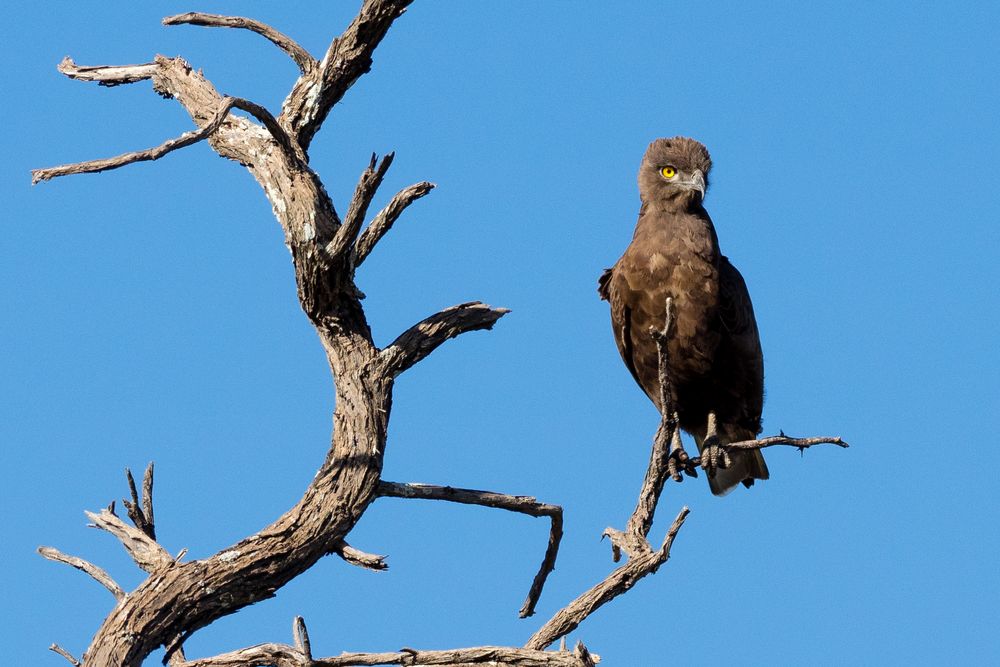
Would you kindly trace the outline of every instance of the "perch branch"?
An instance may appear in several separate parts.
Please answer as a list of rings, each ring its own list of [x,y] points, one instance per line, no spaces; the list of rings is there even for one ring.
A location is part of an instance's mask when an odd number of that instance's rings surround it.
[[[370,70],[372,63],[372,53],[379,44],[396,18],[402,15],[412,0],[365,0],[356,17],[340,36],[332,41],[318,67],[300,76],[284,104],[280,118],[297,139],[303,150],[307,150],[312,140],[332,108],[358,79]]]
[[[396,194],[387,206],[380,211],[360,236],[355,245],[355,266],[361,265],[377,244],[391,228],[406,208],[414,201],[428,194],[436,186],[428,182],[422,182],[410,186]]]
[[[480,302],[466,302],[443,310],[423,320],[400,335],[395,341],[380,352],[379,359],[385,373],[390,377],[396,377],[426,357],[445,341],[466,332],[492,328],[495,322],[510,311],[504,308],[493,308]]]
[[[526,642],[525,648],[541,650],[576,629],[589,615],[608,602],[632,588],[640,579],[655,571],[669,559],[671,547],[676,536],[689,512],[688,507],[683,507],[668,530],[661,548],[655,551],[650,550],[633,558],[610,574],[607,578],[578,597],[557,613]]]
[[[378,495],[384,497],[439,500],[490,507],[529,515],[535,517],[549,517],[551,521],[548,545],[541,565],[533,581],[532,585],[519,613],[520,618],[532,616],[548,575],[554,569],[562,534],[563,519],[561,506],[541,503],[531,496],[516,496],[492,492],[422,484],[404,484],[384,481],[379,484]]]
[[[338,229],[334,237],[327,246],[327,254],[335,261],[342,257],[353,246],[370,204],[374,196],[394,158],[394,153],[386,154],[376,168],[377,156],[373,153],[368,166],[361,175],[342,225]]]
[[[58,654],[67,660],[71,664],[75,667],[80,667],[81,664],[74,656],[57,644],[54,643],[50,645],[49,650],[50,650]]]
[[[384,571],[389,567],[385,560],[386,556],[370,554],[359,550],[351,546],[344,541],[342,541],[335,547],[334,552],[346,562],[356,566],[375,571]]]
[[[175,562],[166,550],[141,530],[127,525],[109,509],[104,509],[100,513],[84,512],[93,523],[93,526],[109,532],[119,539],[128,553],[140,568],[150,573]]]
[[[819,444],[833,444],[846,449],[850,445],[839,437],[818,437],[798,438],[790,437],[782,434],[777,436],[771,436],[754,440],[748,440],[725,444],[725,448],[731,450],[741,450],[758,449],[780,445],[792,446],[803,450]]]
[[[303,74],[308,74],[319,65],[318,61],[309,54],[304,48],[291,38],[283,33],[264,23],[253,19],[235,16],[229,16],[195,12],[190,12],[166,17],[162,20],[162,24],[168,26],[185,24],[209,27],[222,27],[244,29],[254,32],[269,40],[293,59]]]
[[[46,559],[66,564],[84,572],[89,575],[113,594],[118,601],[125,597],[125,592],[104,569],[83,559],[65,554],[54,548],[43,546],[37,549],[38,553]]]

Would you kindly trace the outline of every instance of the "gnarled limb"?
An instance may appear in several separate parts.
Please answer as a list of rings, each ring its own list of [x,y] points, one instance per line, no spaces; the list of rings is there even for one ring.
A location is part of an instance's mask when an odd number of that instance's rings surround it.
[[[306,50],[290,37],[268,25],[256,20],[244,17],[220,15],[197,12],[189,12],[165,17],[161,23],[168,26],[186,24],[209,27],[224,27],[250,30],[266,38],[291,57],[299,67],[303,74],[308,74],[320,64]]]
[[[490,329],[502,317],[511,311],[504,308],[493,308],[480,302],[466,302],[443,310],[423,320],[403,333],[379,353],[379,362],[384,373],[394,378],[423,359],[444,342],[461,334],[472,330]]]
[[[549,540],[545,555],[527,596],[519,612],[521,618],[530,617],[533,613],[548,575],[554,569],[562,534],[563,519],[561,506],[541,503],[531,496],[516,496],[486,491],[422,484],[404,484],[384,481],[379,484],[379,496],[386,497],[439,500],[497,508],[538,517],[546,516],[551,519]]]
[[[396,18],[402,15],[412,0],[365,0],[357,16],[343,33],[332,41],[318,67],[300,77],[285,102],[280,118],[306,152],[312,140],[332,108],[358,79],[370,70],[372,63],[372,54]]]

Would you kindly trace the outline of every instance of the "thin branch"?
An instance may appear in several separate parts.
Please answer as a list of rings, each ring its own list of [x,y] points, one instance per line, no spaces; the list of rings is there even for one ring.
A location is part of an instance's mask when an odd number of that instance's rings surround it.
[[[165,17],[161,23],[168,26],[186,24],[209,27],[224,27],[250,30],[266,38],[292,58],[296,63],[303,74],[308,74],[319,65],[318,61],[309,54],[304,48],[291,38],[283,33],[264,23],[253,19],[243,17],[218,15],[198,12],[189,12]]]
[[[557,613],[526,642],[525,648],[541,650],[576,629],[589,615],[608,602],[632,588],[640,579],[657,570],[669,557],[672,544],[690,510],[685,506],[678,514],[668,532],[660,549],[643,554],[633,558],[610,574],[607,578],[578,597]]]
[[[649,333],[655,342],[658,354],[659,407],[661,416],[660,424],[654,438],[650,459],[636,506],[626,525],[627,544],[620,544],[627,551],[640,541],[644,543],[652,524],[657,504],[666,480],[670,476],[678,474],[676,469],[671,469],[671,454],[670,447],[677,433],[678,423],[673,397],[673,389],[669,371],[669,353],[668,342],[675,328],[673,301],[667,297],[665,304],[664,326],[662,330],[651,328]]]
[[[386,665],[434,665],[448,667],[458,667],[470,665],[508,665],[514,667],[582,667],[595,664],[601,659],[580,644],[574,652],[533,650],[534,649],[491,646],[444,650],[420,650],[405,648],[397,652],[381,653],[343,653],[338,656],[309,659],[301,649],[287,645],[270,643],[255,646],[212,657],[179,663],[176,667],[257,667],[267,665],[279,667],[344,667]]]
[[[549,517],[551,521],[548,545],[541,565],[519,613],[520,617],[524,618],[532,615],[549,573],[554,569],[562,534],[563,519],[561,506],[537,502],[536,498],[529,496],[516,496],[484,491],[423,484],[406,484],[382,481],[379,485],[378,496],[385,497],[437,500],[490,507],[524,514],[536,517]]]
[[[58,654],[64,658],[69,662],[76,667],[81,667],[81,664],[74,656],[57,644],[53,643],[48,649]]]
[[[396,18],[402,15],[412,0],[365,0],[356,17],[343,33],[332,41],[323,59],[315,70],[301,76],[286,99],[281,116],[283,121],[297,139],[303,150],[307,150],[313,138],[334,105],[341,100],[349,88],[364,74],[370,70],[372,63],[372,54],[381,41]]]
[[[104,509],[99,513],[85,512],[95,527],[109,532],[119,539],[128,553],[140,568],[151,573],[163,567],[173,564],[174,560],[166,550],[142,531],[126,524],[108,509]]]
[[[846,449],[850,445],[839,437],[819,437],[797,438],[782,435],[772,436],[754,440],[747,440],[724,444],[725,448],[731,450],[743,450],[758,449],[780,445],[792,446],[803,450],[819,444],[833,444]]]
[[[68,55],[57,66],[58,71],[70,78],[83,81],[94,82],[107,87],[133,83],[152,78],[160,68],[158,63],[148,63],[132,65],[114,65],[78,66]]]
[[[40,555],[49,560],[66,564],[84,572],[90,576],[112,593],[117,600],[122,600],[125,596],[125,592],[104,569],[83,559],[65,554],[54,548],[41,545],[37,550]]]
[[[394,153],[390,153],[384,156],[376,168],[377,157],[373,152],[369,164],[362,174],[357,185],[342,225],[338,229],[334,237],[326,247],[327,254],[335,260],[340,258],[353,246],[370,204],[387,171],[394,158]]]
[[[357,549],[351,546],[342,540],[336,547],[333,553],[339,556],[346,562],[356,566],[375,571],[384,571],[389,567],[385,560],[386,556],[370,554]]]
[[[377,244],[391,228],[406,208],[413,202],[429,193],[436,186],[428,182],[422,182],[410,186],[396,194],[387,206],[380,211],[360,236],[355,245],[355,266],[360,266]]]
[[[217,111],[207,124],[153,148],[122,154],[114,157],[64,165],[49,168],[32,170],[32,184],[62,176],[85,173],[95,173],[114,169],[139,162],[156,160],[175,150],[183,148],[208,138],[220,128],[233,108],[238,108],[251,114],[263,123],[277,142],[294,157],[305,158],[300,149],[292,143],[287,134],[274,117],[263,107],[243,98],[225,97],[220,100]]]
[[[493,308],[480,302],[466,302],[443,310],[421,321],[400,335],[395,341],[380,352],[379,359],[385,373],[390,377],[395,377],[419,362],[447,340],[469,331],[491,329],[498,320],[510,311],[504,308]]]
[[[173,151],[191,145],[207,138],[219,128],[236,102],[235,98],[225,97],[221,102],[219,108],[209,123],[193,131],[187,132],[156,147],[141,151],[125,153],[114,157],[64,165],[32,171],[32,184],[62,176],[85,173],[94,173],[118,168],[138,162],[156,160]]]

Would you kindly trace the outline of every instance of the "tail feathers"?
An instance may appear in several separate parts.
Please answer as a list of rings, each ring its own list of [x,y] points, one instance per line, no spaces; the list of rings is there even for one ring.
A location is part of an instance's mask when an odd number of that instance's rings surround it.
[[[724,469],[717,469],[714,477],[710,477],[708,481],[713,494],[717,496],[725,496],[741,483],[748,488],[754,484],[754,480],[758,479],[765,480],[769,478],[769,472],[762,454],[759,450],[741,450],[729,452],[731,465]],[[720,442],[723,444],[749,438],[727,438],[720,434]],[[695,440],[700,453],[703,448],[703,438],[696,435]]]

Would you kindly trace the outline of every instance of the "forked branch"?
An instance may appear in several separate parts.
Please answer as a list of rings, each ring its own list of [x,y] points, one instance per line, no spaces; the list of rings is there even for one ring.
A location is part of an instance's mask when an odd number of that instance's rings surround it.
[[[326,251],[332,260],[339,261],[352,248],[373,198],[394,158],[394,153],[386,154],[376,167],[377,157],[373,152],[369,164],[360,177],[343,223],[337,231],[334,237],[327,246]]]

